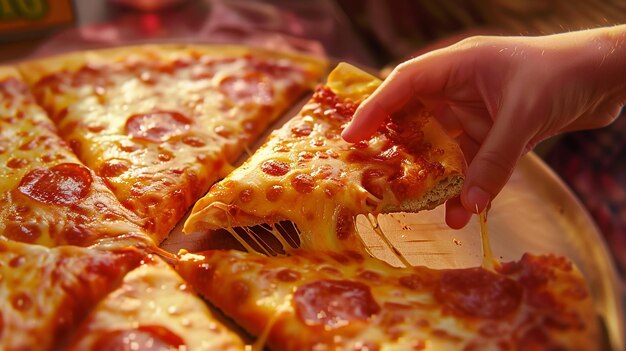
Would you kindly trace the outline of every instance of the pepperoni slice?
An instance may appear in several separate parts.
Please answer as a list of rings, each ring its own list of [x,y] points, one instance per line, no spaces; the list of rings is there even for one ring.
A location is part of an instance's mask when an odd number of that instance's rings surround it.
[[[266,189],[266,199],[269,201],[273,202],[277,200],[282,194],[284,190],[284,187],[280,185],[272,185]]]
[[[17,169],[22,168],[28,165],[29,161],[26,159],[16,158],[12,158],[7,162],[6,166],[13,169]]]
[[[28,293],[24,292],[22,292],[15,294],[11,299],[11,303],[14,309],[18,310],[19,311],[25,311],[31,308],[33,304],[33,301],[31,297]]]
[[[117,330],[102,334],[94,344],[92,350],[104,350],[127,351],[137,350],[148,351],[166,351],[186,349],[185,342],[181,337],[170,330],[162,326],[153,325],[141,326],[136,329],[124,330]]]
[[[336,213],[336,235],[339,240],[345,240],[352,236],[356,232],[355,227],[355,214],[349,210],[341,206]]]
[[[46,204],[69,205],[86,196],[89,192],[92,181],[91,172],[83,166],[75,163],[62,163],[48,169],[34,169],[23,177],[18,188],[21,193],[33,199]]]
[[[292,136],[297,138],[300,137],[304,137],[308,136],[312,133],[313,129],[313,124],[308,122],[302,121],[291,128]]]
[[[175,136],[183,134],[189,129],[192,122],[189,118],[178,112],[172,111],[157,111],[149,113],[133,115],[127,119],[125,127],[126,133],[134,138],[151,142],[157,143],[165,141]]]
[[[311,193],[315,187],[315,181],[310,175],[306,174],[299,174],[292,178],[291,183],[295,190],[300,193],[305,194]]]
[[[29,243],[34,243],[41,235],[41,231],[39,227],[35,224],[29,223],[17,223],[11,222],[6,225],[3,235],[9,239],[22,242]]]
[[[516,310],[521,302],[523,291],[522,286],[514,280],[480,268],[470,268],[445,271],[441,277],[440,284],[435,293],[436,298],[454,313],[460,315],[487,318],[500,318]]]
[[[287,268],[280,271],[276,274],[276,278],[281,281],[284,282],[293,282],[297,281],[301,278],[301,274],[298,272]]]
[[[353,321],[361,321],[366,320],[380,311],[380,307],[374,299],[368,286],[359,282],[343,280],[320,280],[298,287],[294,294],[293,299],[297,316],[304,323],[311,326],[323,326],[331,328],[338,328],[346,325]]]
[[[242,203],[246,203],[251,202],[254,196],[254,190],[249,188],[245,189],[243,189],[239,194],[239,198]]]
[[[330,108],[334,109],[337,113],[324,113],[324,117],[344,123],[351,119],[357,107],[357,105],[350,101],[342,99],[336,96],[336,94],[326,87],[318,87],[315,92],[312,99],[317,102]]]
[[[288,173],[290,169],[290,165],[284,162],[276,160],[271,159],[264,162],[261,166],[262,171],[268,175],[277,176],[282,176]]]
[[[127,171],[130,167],[128,161],[123,159],[109,159],[102,164],[99,171],[99,175],[105,177],[115,177],[120,175]]]
[[[241,77],[230,76],[223,79],[220,83],[219,89],[227,96],[227,98],[235,104],[253,103],[263,105],[269,105],[272,103],[274,94],[272,86],[269,83],[264,75],[258,72],[250,72]]]

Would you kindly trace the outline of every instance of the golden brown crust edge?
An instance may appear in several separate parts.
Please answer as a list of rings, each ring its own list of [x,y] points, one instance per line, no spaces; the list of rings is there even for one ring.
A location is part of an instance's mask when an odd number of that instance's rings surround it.
[[[17,78],[21,80],[20,74],[16,68],[12,66],[0,66],[0,81],[5,80],[11,78]]]
[[[320,77],[329,68],[327,59],[301,53],[278,51],[254,47],[234,45],[188,44],[146,44],[140,45],[72,52],[26,61],[16,66],[28,82],[32,84],[47,75],[62,71],[76,71],[87,63],[109,63],[129,58],[144,59],[166,62],[187,56],[192,52],[203,55],[207,55],[217,58],[237,57],[249,54],[258,57],[291,60]]]
[[[390,213],[399,212],[416,213],[425,210],[431,210],[444,203],[449,199],[459,195],[463,184],[464,178],[459,175],[451,176],[439,182],[431,189],[418,199],[412,199],[406,200],[395,206],[387,206],[382,209],[381,213]]]

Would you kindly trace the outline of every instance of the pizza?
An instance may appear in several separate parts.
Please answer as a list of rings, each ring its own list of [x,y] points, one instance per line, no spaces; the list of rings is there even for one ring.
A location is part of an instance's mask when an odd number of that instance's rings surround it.
[[[354,219],[358,214],[398,212],[415,212],[425,209],[431,209],[459,193],[466,164],[458,144],[446,134],[434,118],[422,107],[417,107],[389,117],[385,123],[371,139],[353,145],[345,141],[340,136],[358,105],[381,84],[380,80],[348,64],[340,64],[329,75],[326,85],[318,88],[299,114],[271,134],[263,146],[242,165],[212,187],[206,196],[197,202],[184,227],[185,232],[203,231],[221,228],[270,224],[285,220],[293,221],[300,232],[301,248],[314,250],[339,250],[361,245],[354,232]]]
[[[0,350],[260,350],[267,346],[273,350],[424,350],[447,349],[482,350],[597,350],[599,330],[592,301],[580,272],[564,257],[526,255],[516,262],[500,264],[486,259],[483,267],[441,270],[409,266],[396,268],[371,256],[355,229],[355,217],[366,214],[382,239],[386,239],[375,220],[379,214],[430,209],[459,194],[466,166],[458,145],[419,104],[390,116],[371,139],[352,145],[339,136],[359,104],[381,84],[380,80],[350,65],[341,64],[313,91],[326,69],[326,60],[241,46],[182,45],[148,45],[65,54],[0,68],[0,298]],[[158,246],[193,204],[184,230],[211,237],[218,230],[226,230],[241,243],[243,251],[211,249],[200,253],[167,253]],[[243,152],[307,91],[313,95],[300,112],[283,126],[273,131],[267,141],[238,168],[232,166]]]
[[[238,46],[148,45],[144,46],[74,53],[20,64],[20,71],[31,86],[38,103],[44,107],[78,157],[101,177],[125,207],[137,214],[144,222],[144,228],[157,243],[162,241],[192,204],[217,180],[231,170],[230,165],[259,134],[319,80],[325,66],[324,61],[301,55],[278,53]]]
[[[73,338],[66,350],[86,351],[117,350],[183,350],[206,351],[235,351],[244,350],[244,343],[239,336],[225,327],[212,313],[204,302],[198,297],[193,289],[166,263],[156,256],[149,255],[143,258],[143,264],[127,274],[120,285],[96,305],[75,333]]]
[[[598,348],[599,331],[592,304],[583,279],[567,260],[551,256],[525,256],[518,262],[499,264],[486,257],[484,267],[448,270],[436,270],[420,267],[396,268],[371,256],[356,234],[354,224],[356,215],[429,209],[458,194],[462,183],[465,164],[459,147],[421,106],[409,106],[398,114],[392,115],[370,140],[356,144],[345,143],[339,136],[360,102],[380,84],[379,80],[351,66],[343,64],[338,66],[297,115],[269,137],[263,146],[242,165],[212,187],[204,198],[197,202],[185,225],[185,232],[212,231],[223,228],[231,232],[248,252],[215,250],[197,254],[182,253],[176,268],[205,298],[274,350],[522,350],[544,349],[591,350]],[[297,230],[298,246],[286,241],[284,220],[293,222]],[[268,236],[280,242],[287,256],[265,243]],[[270,255],[254,253],[255,249]]]
[[[599,350],[599,332],[594,311],[582,276],[568,261],[561,257],[524,255],[519,261],[504,263],[492,271],[481,267],[461,269],[436,270],[423,267],[397,268],[354,251],[333,252],[301,251],[290,256],[272,257],[238,251],[214,250],[196,254],[183,253],[176,268],[186,280],[207,299],[251,333],[261,337],[272,350]]]
[[[66,244],[87,246],[108,238],[115,238],[118,243],[124,240],[136,245],[142,242],[146,245],[151,245],[152,241],[141,228],[142,220],[130,211],[123,207],[106,185],[93,171],[82,164],[67,145],[56,133],[56,128],[43,111],[36,103],[26,84],[22,81],[14,68],[0,66],[0,165],[0,232],[0,236],[12,240],[49,246]]]
[[[86,315],[90,308],[108,293],[117,287],[126,273],[139,264],[142,255],[139,251],[131,248],[115,252],[71,246],[63,246],[52,248],[12,241],[0,241],[0,298],[3,302],[0,306],[0,349],[9,351],[16,350],[50,350],[57,349],[68,341],[67,337]]]
[[[174,270],[160,259],[134,248],[111,250],[65,246],[51,248],[10,241],[0,242],[0,296],[4,302],[0,308],[0,350],[134,350],[139,344],[140,350],[244,350],[244,345],[240,337],[225,327]]]

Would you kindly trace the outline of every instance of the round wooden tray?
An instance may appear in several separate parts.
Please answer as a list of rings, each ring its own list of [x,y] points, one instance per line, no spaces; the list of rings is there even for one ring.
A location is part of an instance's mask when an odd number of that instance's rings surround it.
[[[588,213],[577,198],[553,171],[533,152],[523,157],[507,185],[493,203],[488,216],[489,236],[494,256],[504,261],[517,260],[525,253],[562,255],[572,260],[584,275],[589,285],[597,310],[598,315],[606,329],[606,343],[614,350],[624,350],[624,310],[622,293],[616,271],[609,252],[599,231]],[[414,265],[423,265],[434,268],[457,268],[481,265],[482,261],[479,223],[477,217],[461,230],[450,229],[444,222],[444,207],[440,206],[434,210],[413,214],[392,214],[379,217],[380,226],[393,244]],[[357,222],[361,234],[375,255],[393,264],[399,264],[389,249],[374,234],[369,223],[364,217]]]

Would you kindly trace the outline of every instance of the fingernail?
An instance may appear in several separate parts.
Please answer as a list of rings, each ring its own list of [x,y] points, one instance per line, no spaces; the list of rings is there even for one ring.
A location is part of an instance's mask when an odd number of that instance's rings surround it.
[[[341,135],[344,140],[348,142],[354,142],[353,131],[352,133],[353,128],[351,128],[352,124],[351,122],[342,132]]]
[[[474,207],[470,210],[475,210],[475,207],[478,207],[478,211],[481,212],[487,207],[491,199],[491,195],[481,188],[477,186],[473,186],[468,190],[466,198],[468,205]]]

